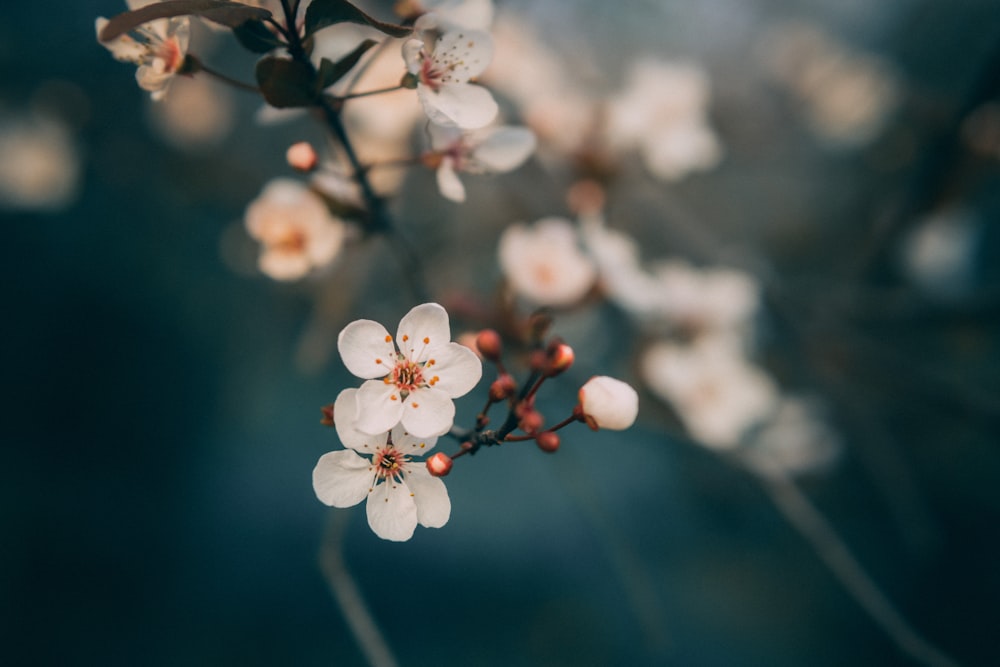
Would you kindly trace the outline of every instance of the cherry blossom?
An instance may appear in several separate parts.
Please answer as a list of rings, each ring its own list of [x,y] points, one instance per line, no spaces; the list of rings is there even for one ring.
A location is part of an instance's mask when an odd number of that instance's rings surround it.
[[[341,508],[355,506],[367,497],[366,510],[370,527],[381,539],[403,541],[411,538],[417,524],[435,528],[445,525],[450,517],[451,503],[444,483],[429,473],[423,461],[414,461],[412,457],[425,455],[436,444],[436,437],[419,438],[409,434],[400,424],[382,434],[370,435],[358,430],[355,421],[359,391],[353,388],[343,390],[336,399],[333,410],[337,434],[347,449],[327,453],[320,458],[313,472],[313,487],[318,498],[325,504]]]
[[[578,393],[580,409],[587,423],[593,427],[614,430],[624,430],[633,425],[638,413],[638,395],[634,388],[620,380],[606,376],[595,376],[582,386]]]
[[[380,323],[369,320],[358,320],[347,325],[338,336],[338,350],[347,369],[356,376],[367,380],[357,392],[356,428],[365,433],[376,434],[388,431],[399,423],[415,437],[425,438],[446,433],[453,424],[455,412],[454,399],[471,391],[481,379],[483,362],[467,347],[451,341],[448,313],[437,303],[426,303],[413,308],[400,321],[395,340]]]
[[[624,149],[637,148],[646,166],[654,176],[667,181],[679,180],[689,172],[708,169],[716,165],[721,157],[721,148],[706,119],[709,91],[708,78],[702,69],[690,63],[673,63],[651,60],[640,60],[633,64],[629,72],[626,88],[608,108],[608,139],[613,146]]]
[[[432,151],[424,155],[424,162],[432,166],[436,165],[436,178],[441,195],[453,201],[461,202],[465,200],[465,189],[456,172],[477,174],[488,173],[501,173],[513,170],[525,162],[534,150],[536,143],[534,134],[525,127],[505,126],[470,132],[466,132],[454,127],[446,127],[430,124],[428,130],[431,140]]]
[[[514,291],[538,305],[559,306],[569,306],[582,300],[594,283],[597,275],[593,261],[579,248],[577,236],[572,224],[567,220],[552,217],[539,220],[532,228],[519,223],[509,226],[501,237],[499,245],[499,257],[501,268],[508,282]]]
[[[642,373],[649,388],[673,407],[691,436],[704,445],[717,449],[731,449],[737,447],[750,428],[769,417],[778,402],[778,389],[769,376],[746,360],[735,337],[718,335],[699,339],[689,346],[668,342],[657,343],[646,352],[641,362]]]
[[[294,280],[304,277],[310,270],[330,264],[341,250],[345,232],[343,222],[332,216],[321,198],[300,183],[287,179],[275,179],[268,184],[260,195],[248,206],[245,217],[246,227],[251,236],[260,241],[263,247],[258,263],[262,272],[277,280]]]
[[[411,39],[403,44],[403,57],[409,72],[417,81],[417,94],[429,119],[434,123],[466,129],[478,129],[490,123],[497,114],[498,106],[488,89],[468,82],[484,71],[492,59],[493,45],[489,34],[481,31],[459,28],[439,32],[432,20],[430,25],[424,25],[425,29],[419,30],[420,38]],[[421,28],[421,20],[416,27]]]
[[[406,17],[410,17],[431,14],[442,24],[446,24],[457,27],[481,30],[488,30],[493,20],[494,12],[493,0],[400,0],[396,6],[396,12]]]
[[[129,32],[103,44],[117,60],[137,65],[136,79],[141,88],[150,92],[152,99],[159,100],[164,97],[172,80],[184,64],[189,42],[190,21],[187,16],[154,20],[137,27]],[[129,9],[134,10],[149,4],[149,0],[127,0]],[[108,22],[107,18],[99,17],[96,21],[96,31],[99,39],[101,31]]]

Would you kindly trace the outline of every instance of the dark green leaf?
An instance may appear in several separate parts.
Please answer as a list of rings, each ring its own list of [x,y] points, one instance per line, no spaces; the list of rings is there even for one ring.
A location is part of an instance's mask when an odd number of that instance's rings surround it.
[[[214,22],[230,27],[235,27],[249,20],[264,20],[272,15],[268,10],[223,0],[164,0],[164,1],[148,5],[134,11],[125,12],[112,17],[104,27],[99,36],[100,41],[107,42],[147,22],[158,19],[187,15],[197,15]]]
[[[408,27],[379,21],[364,12],[345,0],[313,0],[306,10],[305,21],[305,27],[306,35],[310,35],[321,29],[331,25],[347,22],[356,23],[370,26],[388,35],[395,37],[403,37],[411,33],[412,29]]]
[[[373,40],[365,40],[351,52],[340,59],[335,63],[325,58],[322,59],[319,70],[320,88],[326,88],[332,85],[338,81],[357,64],[361,57],[371,48],[378,43]]]
[[[243,23],[233,29],[233,33],[242,46],[254,53],[266,53],[284,44],[261,21],[251,20]]]
[[[265,57],[256,64],[256,79],[267,102],[274,107],[282,108],[312,106],[318,102],[318,82],[315,71],[310,65],[287,59],[272,57]]]

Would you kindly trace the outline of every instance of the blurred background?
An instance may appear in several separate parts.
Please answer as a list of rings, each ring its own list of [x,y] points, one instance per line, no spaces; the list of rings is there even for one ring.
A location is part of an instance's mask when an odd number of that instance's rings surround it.
[[[215,85],[156,104],[134,84],[134,66],[115,62],[94,37],[94,20],[125,8],[112,0],[9,3],[0,26],[0,213],[6,236],[0,263],[7,316],[2,350],[7,431],[0,470],[2,659],[6,665],[367,665],[318,564],[324,535],[355,583],[400,665],[913,665],[837,580],[751,472],[687,437],[677,413],[643,383],[642,353],[659,334],[607,300],[557,313],[554,330],[575,346],[578,365],[542,397],[553,415],[572,407],[577,387],[594,372],[622,377],[640,388],[640,420],[625,433],[567,430],[561,452],[548,456],[526,442],[461,460],[447,481],[454,508],[448,525],[396,545],[371,534],[362,508],[330,510],[316,500],[309,477],[319,455],[339,447],[334,432],[319,425],[319,408],[354,383],[332,348],[339,328],[360,316],[381,321],[390,329],[413,304],[395,256],[378,239],[352,245],[331,271],[296,283],[278,283],[259,273],[241,221],[247,205],[271,178],[291,176],[283,151],[294,140],[323,143],[323,130],[304,119],[261,126],[257,97]],[[496,259],[497,240],[508,223],[569,214],[565,192],[580,175],[604,179],[607,224],[635,236],[646,260],[667,256],[744,270],[763,284],[754,356],[783,389],[821,404],[832,446],[796,482],[915,630],[962,665],[1000,665],[997,641],[1000,543],[1000,272],[1000,19],[996,1],[646,0],[631,2],[497,0],[497,66],[527,28],[564,69],[563,83],[593,102],[620,94],[631,63],[641,56],[697,63],[710,81],[706,115],[721,151],[713,163],[682,177],[658,178],[637,158],[608,165],[544,140],[538,157],[513,174],[469,179],[462,206],[440,199],[429,171],[407,173],[392,207],[402,231],[428,259],[430,291],[443,302],[468,305],[453,316],[453,333],[484,325],[502,275]],[[196,26],[190,52],[238,79],[251,81],[254,59],[229,36]],[[497,98],[513,121],[519,99],[496,73]],[[483,399],[476,392],[458,403],[468,422]],[[392,5],[372,3],[368,10],[388,19]]]

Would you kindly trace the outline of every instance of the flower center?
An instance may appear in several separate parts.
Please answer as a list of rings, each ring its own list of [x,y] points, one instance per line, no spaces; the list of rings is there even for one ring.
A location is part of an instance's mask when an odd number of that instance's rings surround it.
[[[373,459],[376,477],[383,480],[397,478],[401,476],[405,471],[405,466],[409,462],[409,458],[390,444],[383,448],[379,449]]]
[[[163,60],[164,64],[164,71],[168,73],[173,73],[178,70],[183,60],[183,56],[180,45],[175,37],[170,37],[161,44],[157,54],[157,56]]]
[[[435,61],[429,56],[425,55],[421,63],[420,82],[427,86],[436,92],[441,86],[443,76],[443,72],[435,67]]]
[[[391,382],[397,386],[401,391],[409,392],[426,385],[423,375],[423,367],[415,362],[402,358],[397,363],[391,374]]]

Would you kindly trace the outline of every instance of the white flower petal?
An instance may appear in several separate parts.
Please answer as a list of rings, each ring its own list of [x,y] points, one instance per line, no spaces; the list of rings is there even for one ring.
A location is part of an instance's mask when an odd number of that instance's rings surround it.
[[[635,421],[638,411],[638,395],[634,388],[620,380],[605,376],[594,376],[579,391],[578,397],[584,413],[595,421],[600,428],[614,430],[623,430],[629,428]]]
[[[419,39],[410,39],[403,44],[402,49],[403,58],[409,73],[413,74],[417,74],[421,71],[422,63],[422,59],[421,54],[424,47],[423,41]]]
[[[504,126],[496,129],[481,143],[472,152],[472,159],[488,171],[497,172],[506,172],[514,169],[527,160],[534,151],[536,146],[536,139],[534,133],[529,129],[525,127]]]
[[[371,379],[387,375],[395,362],[396,354],[391,337],[382,325],[371,320],[357,320],[347,325],[338,335],[338,350],[345,366],[353,375],[365,379]]]
[[[454,168],[454,162],[449,158],[444,158],[436,172],[436,179],[440,193],[444,197],[452,201],[461,203],[465,201],[466,197],[465,189]]]
[[[433,380],[433,388],[441,391],[452,398],[456,398],[469,392],[477,385],[482,376],[482,362],[476,354],[463,345],[452,342],[445,346],[434,350],[434,363],[424,369],[424,378],[429,382]]]
[[[484,31],[459,29],[447,32],[440,37],[435,44],[432,59],[436,70],[444,73],[442,79],[443,84],[463,83],[480,74],[489,66],[493,56],[493,45],[491,36]]]
[[[324,454],[319,460],[313,471],[313,487],[318,498],[325,504],[342,508],[354,506],[363,500],[368,493],[373,479],[370,461],[349,450],[340,450]]]
[[[405,480],[414,498],[416,505],[418,522],[425,527],[436,528],[444,526],[450,518],[451,505],[446,486],[440,478],[431,476],[423,465],[412,468],[407,472]]]
[[[453,402],[445,392],[429,388],[421,388],[411,393],[404,404],[401,420],[403,427],[414,436],[419,438],[442,435],[448,431],[454,423],[455,407]]]
[[[364,433],[356,428],[358,409],[358,389],[350,388],[342,391],[337,397],[334,404],[334,424],[339,438],[344,446],[365,454],[373,455],[377,449],[385,444],[387,440],[387,433],[383,432],[375,435]]]
[[[431,123],[427,125],[427,132],[429,136],[431,148],[436,151],[444,151],[461,142],[463,135],[462,130],[453,126],[444,126]]]
[[[396,386],[379,380],[370,380],[362,384],[357,395],[357,418],[353,427],[363,433],[374,434],[382,434],[386,433],[399,423],[403,410],[403,401]]]
[[[428,357],[427,352],[432,349],[446,344],[451,340],[449,318],[446,310],[437,303],[425,303],[412,308],[401,320],[397,331],[396,342],[402,354],[408,359],[415,362],[424,362]]]
[[[393,541],[405,541],[411,538],[417,524],[417,509],[414,499],[405,483],[388,480],[369,493],[366,509],[370,527],[380,538]]]
[[[437,436],[432,436],[424,438],[419,438],[411,434],[400,424],[392,429],[391,435],[394,448],[399,450],[408,455],[424,455],[435,446],[437,440]]]
[[[426,113],[431,121],[442,125],[455,126],[465,129],[474,129],[483,127],[491,122],[497,115],[498,107],[491,93],[486,89],[478,85],[463,83],[442,85],[436,92],[425,85],[418,85],[417,93]]]

